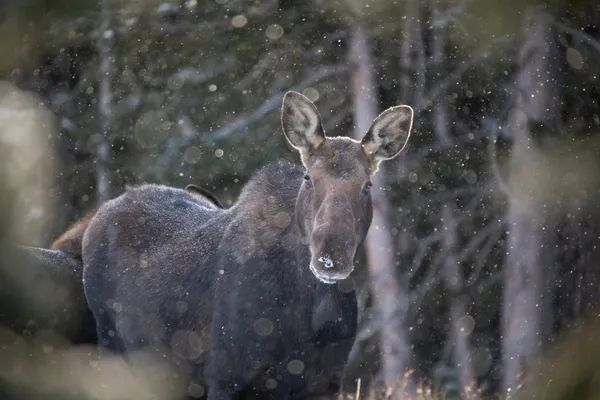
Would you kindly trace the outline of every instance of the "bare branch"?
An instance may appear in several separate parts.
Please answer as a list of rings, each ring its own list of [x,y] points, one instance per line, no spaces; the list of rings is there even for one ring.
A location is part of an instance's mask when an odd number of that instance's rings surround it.
[[[491,170],[499,189],[509,198],[513,197],[510,190],[504,181],[501,174],[497,158],[496,145],[498,138],[498,132],[499,128],[498,124],[491,125],[493,124],[486,123],[488,130],[490,133],[490,139],[488,147],[488,151],[491,169]]]
[[[560,29],[576,37],[583,42],[587,43],[591,47],[596,51],[600,52],[600,42],[590,35],[578,29],[573,28],[565,24],[561,23],[555,20],[554,23],[558,29]]]
[[[501,269],[486,277],[486,279],[482,282],[478,281],[468,284],[466,288],[470,288],[479,285],[477,288],[478,291],[483,292],[487,291],[491,286],[502,284],[504,277],[504,270]]]
[[[188,83],[194,85],[198,85],[206,82],[232,69],[236,63],[236,59],[233,57],[225,57],[218,66],[216,66],[202,70],[202,69],[192,67],[188,67],[181,69],[172,76],[183,83]]]
[[[464,62],[437,85],[431,89],[429,93],[425,95],[422,101],[414,106],[415,117],[429,108],[434,100],[445,93],[452,85],[458,83],[463,74],[475,65],[488,57],[492,52],[488,49],[481,51],[469,59],[469,62]],[[494,41],[494,44],[505,42],[507,42],[509,38],[508,36],[504,36]]]
[[[485,188],[485,186],[468,186],[456,188],[451,190],[437,191],[431,194],[411,197],[411,201],[416,204],[420,204],[439,203],[457,199],[459,196],[476,195],[480,194]]]
[[[255,2],[253,6],[249,8],[248,15],[254,17],[256,16],[261,17],[266,15],[270,15],[278,10],[279,4],[279,0],[265,0],[260,2]]]
[[[476,261],[473,267],[473,271],[467,280],[467,285],[471,285],[475,284],[478,280],[481,274],[484,265],[487,260],[487,257],[491,252],[494,247],[504,232],[502,230],[498,230],[491,235],[483,247],[478,254]]]
[[[494,220],[471,237],[471,239],[458,255],[458,261],[462,262],[468,258],[488,237],[499,230],[503,227],[503,222],[500,220]]]
[[[410,294],[410,304],[418,304],[422,302],[424,298],[431,289],[441,282],[441,274],[437,273],[437,269],[431,268],[427,275],[421,284],[414,290]]]
[[[412,264],[407,277],[409,281],[413,279],[423,264],[423,260],[428,249],[435,243],[439,241],[443,238],[444,232],[438,230],[431,234],[423,238],[420,238],[419,241],[417,252],[414,257]]]
[[[223,127],[210,133],[209,132],[199,136],[202,141],[221,140],[226,138],[236,131],[246,126],[259,120],[272,111],[279,108],[285,92],[279,91],[268,99],[255,110],[240,117]],[[343,65],[326,66],[313,74],[291,89],[291,90],[300,91],[324,79],[347,71],[347,67]]]
[[[248,87],[255,81],[261,78],[266,70],[272,67],[272,63],[280,57],[280,52],[276,50],[269,52],[267,52],[260,57],[257,62],[252,68],[251,71],[234,86],[234,90],[243,91]]]
[[[282,52],[277,50],[271,50],[273,51],[268,51],[261,55],[256,63],[246,75],[232,88],[240,92],[241,92],[250,86],[254,82],[260,79],[266,71],[273,67],[273,63],[281,57]],[[304,50],[304,54],[316,53],[317,52],[322,53],[322,49],[325,43],[339,40],[345,38],[349,33],[345,30],[340,30],[325,36],[324,38],[317,43],[311,48]]]
[[[429,247],[442,239],[446,232],[440,229],[429,235],[423,238],[419,238],[418,242],[419,242],[417,253],[413,259],[408,279],[411,280],[415,277],[421,266],[426,253]],[[475,198],[465,207],[459,212],[463,215],[459,216],[454,216],[452,221],[447,224],[446,227],[448,229],[452,228],[453,229],[460,223],[461,223],[464,216],[474,210],[479,203],[479,199]]]
[[[373,308],[373,314],[362,327],[358,332],[355,340],[358,342],[366,341],[373,337],[378,331],[381,324],[380,320],[376,314],[376,310]]]
[[[179,125],[181,134],[184,140],[189,140],[193,138],[197,133],[197,129],[196,129],[192,120],[187,114],[181,114],[179,118]]]
[[[433,21],[431,25],[433,29],[438,29],[443,28],[450,24],[458,16],[464,13],[467,7],[474,0],[463,0],[458,4],[454,5],[448,8],[443,12],[439,12],[434,15]]]
[[[162,35],[181,35],[190,32],[196,32],[200,31],[213,32],[219,30],[229,31],[234,29],[228,20],[215,19],[209,22],[204,22],[200,23],[196,22],[182,20],[175,24],[153,19],[150,23],[150,27],[152,31],[160,33]]]

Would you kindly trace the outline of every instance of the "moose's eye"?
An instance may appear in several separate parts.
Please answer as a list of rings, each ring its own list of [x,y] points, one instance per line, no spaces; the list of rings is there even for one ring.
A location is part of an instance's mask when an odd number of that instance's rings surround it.
[[[369,194],[372,186],[372,184],[371,182],[367,182],[364,186],[362,190],[362,193],[366,195]]]
[[[312,184],[311,183],[311,179],[309,175],[305,175],[304,178],[305,183],[308,185]]]

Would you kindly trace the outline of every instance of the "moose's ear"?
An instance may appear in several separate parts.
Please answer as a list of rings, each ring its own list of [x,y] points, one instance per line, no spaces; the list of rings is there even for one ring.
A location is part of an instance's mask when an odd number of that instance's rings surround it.
[[[314,104],[305,96],[297,92],[290,91],[285,94],[283,100],[281,117],[284,134],[291,145],[295,148],[300,151],[303,158],[310,150],[314,150],[324,142],[325,138],[320,116]]]
[[[398,155],[404,148],[410,136],[413,120],[414,112],[410,106],[403,105],[390,108],[380,114],[373,122],[369,130],[363,138],[361,143],[365,152],[371,156],[376,166],[378,165],[380,161],[391,159]]]

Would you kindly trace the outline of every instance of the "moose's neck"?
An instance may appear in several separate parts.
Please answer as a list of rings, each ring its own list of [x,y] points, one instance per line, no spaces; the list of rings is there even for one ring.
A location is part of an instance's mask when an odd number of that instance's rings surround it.
[[[294,251],[301,243],[301,235],[295,214],[296,200],[304,172],[303,167],[283,161],[276,161],[265,166],[251,177],[244,187],[237,202],[230,210],[232,219],[231,223],[233,227],[237,226],[245,232],[245,237],[254,241],[265,251],[271,250],[279,252],[277,248],[281,245],[283,251]]]

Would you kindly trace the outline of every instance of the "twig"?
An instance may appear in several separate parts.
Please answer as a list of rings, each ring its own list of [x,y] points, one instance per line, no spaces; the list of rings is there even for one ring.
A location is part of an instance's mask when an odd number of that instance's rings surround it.
[[[474,195],[481,193],[485,188],[485,186],[467,186],[465,187],[460,187],[455,189],[442,191],[437,191],[434,193],[427,195],[417,196],[411,197],[411,201],[412,201],[416,204],[428,204],[433,203],[444,202],[455,199],[461,196]]]
[[[597,40],[590,35],[578,29],[573,28],[563,23],[554,20],[554,24],[560,29],[576,37],[582,41],[586,43],[596,51],[600,52],[600,41]]]
[[[232,69],[236,64],[236,59],[232,57],[226,57],[216,66],[203,70],[191,67],[182,68],[172,76],[176,77],[184,83],[188,83],[194,85],[198,85],[206,82]]]
[[[271,51],[268,51],[259,58],[256,64],[252,67],[251,71],[234,86],[234,90],[243,91],[249,86],[256,80],[261,78],[264,72],[272,66],[272,63],[280,57],[280,51],[275,50]]]
[[[375,335],[381,322],[376,314],[378,311],[373,308],[372,315],[358,332],[355,340],[358,342],[366,341]]]
[[[490,287],[494,285],[502,283],[504,276],[504,270],[498,270],[492,274],[487,276],[487,279],[485,279],[484,283],[480,283],[479,281],[466,285],[466,289],[470,289],[479,284],[480,286],[478,289],[479,291],[484,292]]]
[[[453,21],[455,17],[464,13],[466,8],[473,0],[463,0],[462,2],[449,8],[443,12],[439,12],[434,18],[431,27],[435,29],[443,28]]]
[[[482,249],[479,253],[471,274],[467,280],[467,286],[474,284],[478,281],[480,275],[484,264],[487,257],[497,243],[500,238],[504,232],[502,230],[498,230],[490,237]]]
[[[498,137],[499,124],[494,124],[492,127],[490,122],[485,124],[488,125],[488,129],[490,133],[490,140],[488,146],[488,152],[490,161],[491,171],[495,179],[497,184],[500,189],[508,198],[513,197],[510,190],[504,181],[501,175],[497,159],[496,145]]]
[[[441,278],[440,274],[434,272],[434,268],[431,268],[426,278],[416,289],[411,292],[409,297],[410,301],[410,304],[417,304],[421,302],[425,296],[434,286],[440,282]]]
[[[460,77],[473,66],[477,63],[487,58],[491,54],[490,50],[483,50],[474,57],[470,58],[469,62],[465,62],[457,68],[451,73],[428,93],[419,104],[415,104],[414,111],[415,117],[426,110],[432,102],[449,89],[454,84],[458,82]],[[495,44],[508,41],[508,36],[504,36],[494,41]]]
[[[445,232],[441,229],[423,238],[419,238],[419,249],[413,260],[410,272],[408,276],[409,281],[413,279],[421,268],[424,257],[428,248],[442,238]],[[479,199],[475,198],[465,207],[460,211],[463,215],[473,210],[479,203]],[[454,216],[453,219],[446,227],[453,228],[461,222],[464,216],[458,217]]]
[[[417,253],[416,253],[412,263],[411,268],[407,277],[409,282],[415,277],[417,273],[420,269],[423,264],[423,260],[427,251],[431,245],[441,240],[445,232],[440,231],[436,231],[426,237],[419,239],[419,243]]]
[[[474,252],[480,245],[484,241],[492,234],[503,227],[503,222],[500,220],[494,220],[489,224],[476,233],[469,242],[458,255],[458,262],[462,262]]]
[[[237,130],[259,120],[272,111],[279,108],[285,92],[279,91],[268,99],[255,110],[236,119],[227,125],[213,132],[200,135],[201,140],[206,141],[215,141],[224,139],[228,137]],[[300,91],[324,79],[347,71],[347,67],[343,65],[326,66],[319,70],[291,89],[291,90]]]

